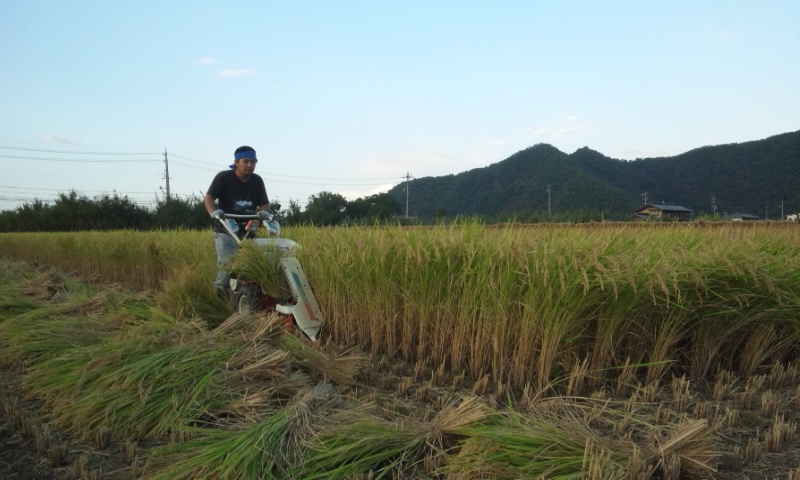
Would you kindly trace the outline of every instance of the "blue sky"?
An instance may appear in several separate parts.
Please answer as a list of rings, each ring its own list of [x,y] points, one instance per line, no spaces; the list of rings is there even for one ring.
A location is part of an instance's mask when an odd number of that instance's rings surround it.
[[[386,190],[408,174],[416,178],[454,174],[495,163],[536,143],[548,143],[569,154],[585,145],[613,158],[628,159],[674,155],[702,146],[756,140],[800,128],[800,1],[402,1],[297,1],[7,0],[0,3],[0,209],[10,209],[35,198],[48,201],[72,189],[89,196],[116,192],[146,205],[165,188],[163,152],[168,152],[171,193],[182,196],[203,194],[215,173],[229,165],[235,148],[246,143],[256,148],[270,197],[286,206],[291,198],[304,205],[310,195],[329,190],[353,198]]]

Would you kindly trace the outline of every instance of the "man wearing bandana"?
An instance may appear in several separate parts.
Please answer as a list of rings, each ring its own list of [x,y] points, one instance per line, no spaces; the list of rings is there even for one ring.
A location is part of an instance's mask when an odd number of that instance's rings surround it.
[[[218,270],[214,281],[214,285],[217,295],[222,299],[228,298],[230,273],[225,268],[227,263],[238,247],[236,243],[223,228],[217,220],[225,214],[255,214],[261,212],[267,213],[269,204],[265,186],[262,178],[253,172],[258,161],[254,148],[247,146],[237,148],[234,154],[234,161],[229,170],[219,172],[214,178],[205,195],[204,202],[205,209],[213,219],[213,231],[214,241],[217,257],[217,266]],[[244,225],[240,224],[239,232],[244,232]]]

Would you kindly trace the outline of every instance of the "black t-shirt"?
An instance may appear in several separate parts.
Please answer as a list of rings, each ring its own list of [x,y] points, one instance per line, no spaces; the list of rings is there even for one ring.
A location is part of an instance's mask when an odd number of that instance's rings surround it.
[[[228,170],[217,173],[206,193],[216,200],[221,210],[228,214],[255,214],[261,206],[269,203],[263,179],[258,174],[252,174],[247,182],[243,182],[238,178],[233,170]],[[224,231],[218,222],[213,222],[215,231]],[[241,229],[246,221],[238,221]]]

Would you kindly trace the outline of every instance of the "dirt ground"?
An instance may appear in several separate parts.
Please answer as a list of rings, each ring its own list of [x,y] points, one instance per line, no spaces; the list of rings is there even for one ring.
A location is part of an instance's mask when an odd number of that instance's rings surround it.
[[[14,372],[0,371],[0,480],[128,480],[134,478],[132,466],[125,462],[124,446],[111,442],[101,448],[95,444],[78,441],[50,427],[45,412],[40,411],[38,402],[23,397],[20,392],[18,376]]]
[[[43,480],[56,478],[47,462],[39,456],[32,441],[23,437],[15,428],[11,419],[4,414],[0,420],[0,478],[7,480]]]
[[[37,448],[36,435],[25,421],[41,426],[47,425],[46,413],[38,410],[38,403],[21,397],[17,376],[14,372],[0,371],[0,480],[100,480],[131,480],[139,477],[135,469],[125,459],[125,445],[112,443],[102,448],[95,444],[77,441],[57,432],[51,433],[50,449],[43,447]],[[800,480],[800,443],[796,438],[777,452],[762,453],[758,461],[743,463],[741,452],[747,448],[747,439],[751,437],[754,431],[763,433],[768,427],[770,422],[767,416],[752,411],[742,413],[741,427],[727,436],[720,439],[719,451],[724,454],[719,459],[717,471],[708,478],[723,480],[767,480],[777,479]],[[53,464],[52,445],[67,445],[69,453],[57,464]],[[786,409],[782,414],[796,422],[798,417],[798,410],[786,404]],[[142,449],[140,453],[141,459],[147,452]]]

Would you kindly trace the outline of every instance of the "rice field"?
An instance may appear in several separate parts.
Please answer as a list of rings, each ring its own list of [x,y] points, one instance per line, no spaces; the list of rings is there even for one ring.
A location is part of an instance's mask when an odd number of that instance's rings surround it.
[[[0,365],[23,372],[20,389],[52,413],[52,425],[86,442],[104,431],[142,456],[128,461],[129,478],[731,478],[750,467],[766,473],[764,461],[779,459],[771,478],[798,478],[795,432],[800,402],[797,359],[800,318],[800,229],[791,224],[731,225],[561,225],[489,227],[470,222],[437,228],[294,228],[283,233],[304,245],[298,254],[328,322],[322,343],[312,344],[284,333],[274,317],[232,315],[210,290],[215,261],[210,234],[193,232],[134,232],[0,235],[2,255],[31,263],[8,262],[6,283],[0,307]],[[23,266],[32,264],[57,266],[59,270],[46,273]],[[88,285],[68,279],[65,270],[96,282]]]

